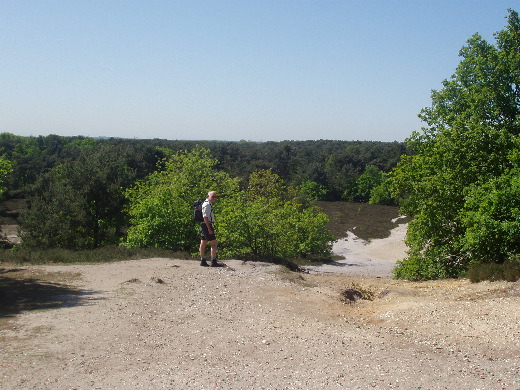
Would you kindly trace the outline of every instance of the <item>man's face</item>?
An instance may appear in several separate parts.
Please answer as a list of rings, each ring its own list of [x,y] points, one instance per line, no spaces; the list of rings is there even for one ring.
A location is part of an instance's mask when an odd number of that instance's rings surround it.
[[[217,197],[216,193],[211,193],[213,194],[210,194],[209,198],[208,198],[211,203],[215,202],[215,201]]]

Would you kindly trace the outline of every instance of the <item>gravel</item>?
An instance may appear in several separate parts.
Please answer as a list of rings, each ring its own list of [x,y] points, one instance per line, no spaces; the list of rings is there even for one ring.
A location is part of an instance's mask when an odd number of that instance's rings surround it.
[[[97,265],[27,267],[28,271],[62,273],[66,275],[81,274],[81,278],[60,281],[82,290],[82,295],[56,309],[21,313],[0,331],[1,345],[0,383],[3,389],[356,389],[520,389],[520,284],[501,282],[473,284],[464,279],[417,283],[391,280],[371,266],[337,267],[341,272],[314,269],[308,274],[290,273],[273,264],[225,261],[226,267],[204,269],[195,261],[157,258]],[[375,299],[346,304],[340,299],[341,291],[354,285],[373,291]],[[387,247],[387,263],[395,262]],[[373,261],[378,256],[367,257],[365,252],[361,257]],[[364,268],[363,273],[347,271]],[[388,239],[386,245],[397,245]]]

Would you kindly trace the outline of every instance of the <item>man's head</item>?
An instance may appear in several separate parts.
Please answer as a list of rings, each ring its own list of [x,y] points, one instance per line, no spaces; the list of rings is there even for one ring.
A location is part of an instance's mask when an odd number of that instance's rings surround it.
[[[208,193],[208,200],[212,203],[216,200],[217,196],[216,191],[211,191],[209,192]]]

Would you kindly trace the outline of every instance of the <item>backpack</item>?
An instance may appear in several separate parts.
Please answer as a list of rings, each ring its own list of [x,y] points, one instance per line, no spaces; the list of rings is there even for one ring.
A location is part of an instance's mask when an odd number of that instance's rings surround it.
[[[205,221],[204,220],[202,212],[202,206],[203,202],[199,200],[193,202],[193,217],[194,221],[201,222]]]

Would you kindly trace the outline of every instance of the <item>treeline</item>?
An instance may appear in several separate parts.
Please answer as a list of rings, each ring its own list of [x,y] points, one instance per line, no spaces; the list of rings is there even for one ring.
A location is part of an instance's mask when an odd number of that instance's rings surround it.
[[[12,162],[12,171],[7,180],[7,196],[25,198],[42,175],[61,165],[66,165],[86,156],[91,159],[102,151],[108,157],[105,163],[124,168],[130,172],[128,180],[140,180],[151,174],[169,153],[181,151],[190,151],[199,146],[209,150],[211,154],[218,162],[216,168],[242,180],[242,185],[246,186],[249,177],[254,171],[270,169],[288,185],[300,185],[304,183],[312,183],[311,187],[318,190],[319,200],[336,201],[345,200],[359,202],[369,202],[371,189],[379,184],[386,174],[396,166],[402,154],[410,154],[404,142],[343,141],[322,140],[314,141],[253,142],[205,141],[187,141],[152,139],[121,139],[117,138],[97,139],[82,137],[65,137],[54,135],[34,137],[22,137],[7,133],[0,133],[0,156]]]
[[[244,142],[148,140],[49,136],[23,137],[4,132],[0,137],[0,180],[4,197],[25,199],[25,208],[18,218],[24,248],[39,250],[57,248],[77,250],[90,250],[111,245],[160,248],[194,253],[197,243],[197,226],[191,222],[191,203],[196,199],[203,199],[209,189],[217,190],[224,195],[218,202],[222,212],[219,222],[219,237],[221,252],[230,256],[251,256],[264,258],[313,257],[329,257],[332,238],[325,226],[328,218],[311,205],[314,200],[341,200],[368,201],[371,195],[386,179],[387,172],[393,168],[406,149],[402,143],[326,141]],[[394,201],[384,196],[379,200]]]
[[[43,173],[27,189],[26,207],[20,214],[21,249],[41,251],[45,250],[62,249],[87,251],[109,246],[121,246],[131,248],[155,248],[194,253],[199,241],[198,223],[194,223],[191,205],[195,199],[204,199],[209,189],[216,190],[221,196],[216,209],[219,216],[217,228],[221,255],[238,257],[251,256],[264,259],[311,258],[330,258],[332,238],[326,227],[327,217],[310,203],[299,187],[286,186],[280,178],[270,170],[257,170],[250,175],[247,186],[240,186],[241,180],[215,167],[217,163],[208,150],[198,146],[190,151],[174,152],[164,149],[166,156],[149,175],[140,178],[142,166],[136,160],[134,151],[123,145],[109,146],[103,143],[98,147],[81,148],[78,156]]]

